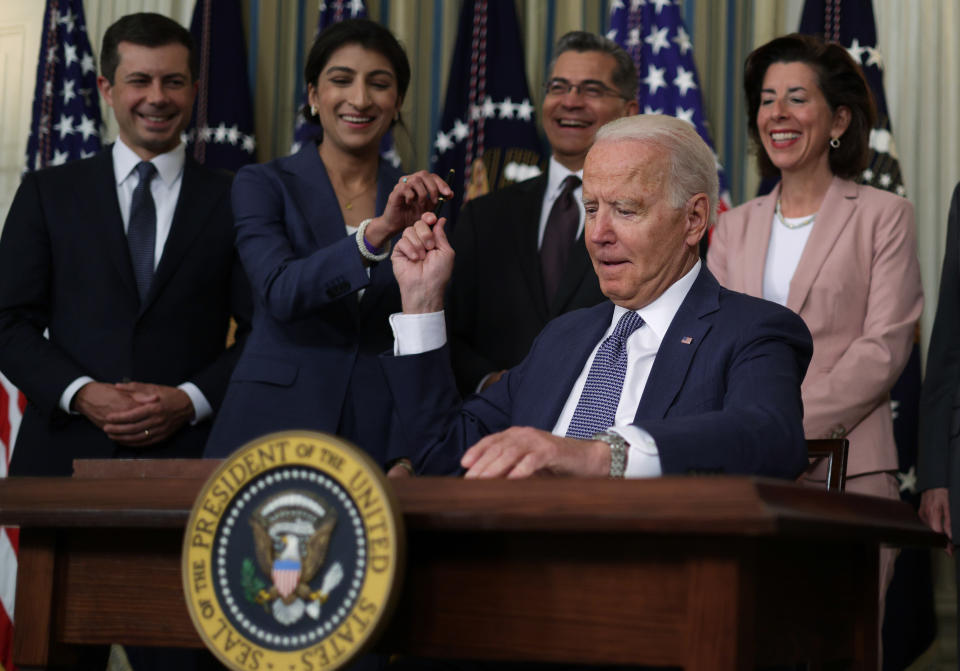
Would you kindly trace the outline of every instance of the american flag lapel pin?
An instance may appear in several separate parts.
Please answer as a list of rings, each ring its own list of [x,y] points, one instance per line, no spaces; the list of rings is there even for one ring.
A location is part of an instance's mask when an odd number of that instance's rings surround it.
[[[689,336],[686,336],[681,339],[681,343],[687,345],[692,344],[693,340],[693,338]]]

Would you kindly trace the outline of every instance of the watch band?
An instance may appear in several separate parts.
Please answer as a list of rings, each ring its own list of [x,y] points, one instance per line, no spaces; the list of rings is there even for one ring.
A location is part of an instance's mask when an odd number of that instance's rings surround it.
[[[630,445],[620,434],[608,429],[597,433],[593,437],[593,439],[602,441],[608,444],[610,449],[611,459],[609,478],[623,478],[625,474],[626,463],[627,459],[627,449]]]

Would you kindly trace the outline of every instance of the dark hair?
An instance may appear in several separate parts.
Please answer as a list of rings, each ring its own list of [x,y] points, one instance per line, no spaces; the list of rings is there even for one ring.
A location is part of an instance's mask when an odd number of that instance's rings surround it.
[[[381,54],[390,62],[396,77],[399,97],[398,102],[404,99],[411,77],[410,65],[404,49],[388,29],[369,19],[350,19],[330,25],[318,35],[307,56],[304,72],[306,84],[315,86],[323,70],[333,53],[344,46],[354,44]],[[302,110],[303,117],[313,123],[320,125],[319,117],[311,114],[308,102]]]
[[[869,157],[869,135],[876,122],[876,110],[872,95],[861,69],[842,46],[809,35],[791,34],[773,40],[757,48],[747,57],[744,68],[744,87],[748,112],[748,131],[755,148],[761,175],[765,177],[779,176],[779,170],[773,165],[762,144],[757,123],[757,117],[766,70],[774,63],[803,63],[811,67],[817,75],[818,85],[830,109],[834,112],[840,107],[848,107],[851,115],[850,123],[842,137],[840,147],[829,150],[829,166],[834,175],[850,179],[857,177],[866,168]]]
[[[555,54],[548,71],[552,72],[560,55],[565,52],[572,51],[580,53],[595,51],[607,54],[613,57],[616,63],[612,76],[612,81],[623,97],[629,101],[636,100],[637,84],[637,75],[635,65],[630,55],[614,41],[602,36],[584,31],[572,31],[565,34],[558,40],[555,50]]]
[[[187,48],[189,55],[189,66],[192,81],[197,81],[199,67],[192,37],[189,31],[168,17],[154,13],[136,13],[121,17],[106,30],[103,38],[100,57],[101,73],[112,85],[120,58],[117,47],[121,41],[148,47],[158,47],[170,44],[180,44]]]

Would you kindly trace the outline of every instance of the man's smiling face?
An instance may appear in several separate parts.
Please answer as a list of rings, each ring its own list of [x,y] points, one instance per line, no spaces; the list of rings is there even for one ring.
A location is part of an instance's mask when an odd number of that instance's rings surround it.
[[[181,132],[186,129],[190,119],[197,88],[190,74],[188,48],[178,43],[149,47],[122,41],[118,45],[119,60],[112,83],[103,76],[98,78],[98,86],[107,104],[113,108],[118,125],[120,139],[146,161],[179,145]]]
[[[617,95],[594,97],[584,95],[579,85],[591,82],[599,82],[613,91],[617,90],[613,82],[613,73],[616,67],[616,61],[612,55],[599,51],[565,51],[558,56],[549,80],[560,79],[579,87],[560,95],[547,93],[544,97],[542,115],[543,126],[554,156],[563,165],[574,172],[581,169],[586,155],[593,143],[597,130],[608,122],[626,115],[636,113],[636,101],[628,101]]]

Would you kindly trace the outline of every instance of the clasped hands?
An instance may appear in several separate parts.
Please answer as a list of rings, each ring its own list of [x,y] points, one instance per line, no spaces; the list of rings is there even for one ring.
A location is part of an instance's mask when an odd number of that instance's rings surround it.
[[[145,447],[161,442],[173,434],[194,417],[194,408],[190,397],[180,388],[140,382],[127,382],[114,384],[91,382],[82,387],[75,395],[72,406],[105,432],[112,441],[128,447]]]

